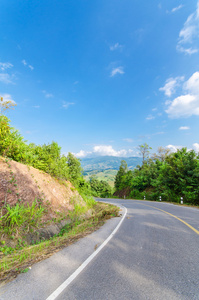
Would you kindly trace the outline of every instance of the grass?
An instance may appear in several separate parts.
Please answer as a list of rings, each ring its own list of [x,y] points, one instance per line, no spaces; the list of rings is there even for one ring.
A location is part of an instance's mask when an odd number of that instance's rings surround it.
[[[39,205],[38,204],[36,200],[32,203],[32,205],[27,204],[27,206],[18,203],[14,206],[7,205],[1,209],[1,216],[2,214],[2,210],[6,210],[6,212],[0,219],[0,231],[4,231],[9,234],[11,234],[14,230],[18,229],[22,226],[26,225],[27,226],[36,226],[38,222],[41,218],[44,212],[44,208]],[[19,202],[22,199],[18,199]]]
[[[9,254],[6,254],[0,251],[0,282],[5,282],[10,280],[15,277],[20,273],[27,272],[31,265],[48,257],[52,255],[52,254],[69,245],[88,234],[94,231],[104,224],[105,220],[119,215],[119,208],[112,205],[98,202],[94,207],[94,214],[90,218],[81,220],[79,219],[63,227],[59,234],[53,237],[48,240],[43,241],[35,245],[20,247]]]

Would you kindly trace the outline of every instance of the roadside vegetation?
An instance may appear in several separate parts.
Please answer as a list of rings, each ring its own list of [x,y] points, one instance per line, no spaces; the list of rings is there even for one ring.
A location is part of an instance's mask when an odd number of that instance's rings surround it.
[[[127,163],[123,160],[117,173],[115,180],[115,196],[132,198],[137,199],[144,199],[144,197],[149,200],[159,200],[160,195],[162,201],[166,201],[180,203],[182,197],[185,204],[199,205],[199,155],[193,150],[187,150],[187,148],[183,148],[174,153],[170,153],[168,149],[160,147],[157,154],[154,154],[149,157],[150,147],[146,144],[143,145],[139,146],[142,154],[143,160],[142,166],[138,166],[133,170],[128,170]]]
[[[89,182],[84,179],[83,172],[80,161],[71,153],[66,156],[61,154],[61,148],[54,140],[51,144],[36,145],[32,143],[28,144],[17,130],[11,126],[11,122],[3,113],[8,109],[12,108],[16,105],[11,101],[4,102],[0,97],[0,197],[0,281],[8,280],[19,273],[28,271],[29,267],[35,262],[40,260],[48,256],[83,236],[95,230],[105,222],[105,220],[118,215],[120,210],[112,205],[96,202],[92,196],[106,197],[111,194],[109,186],[101,181],[97,182],[94,179]],[[51,199],[54,192],[53,202],[50,202],[45,196],[49,194]],[[59,195],[60,189],[63,193],[61,203]]]
[[[92,215],[88,218],[82,218],[76,214],[71,214],[71,222],[62,227],[59,233],[54,235],[48,239],[35,242],[31,245],[28,245],[21,236],[27,226],[31,227],[37,224],[41,221],[41,208],[37,211],[36,220],[32,225],[32,219],[29,214],[27,215],[27,211],[16,218],[16,213],[14,219],[12,213],[7,215],[1,225],[0,230],[2,238],[0,248],[0,282],[5,282],[17,276],[17,274],[27,272],[34,263],[44,259],[52,255],[52,254],[69,245],[88,234],[94,231],[104,224],[107,219],[118,216],[119,212],[119,208],[115,207],[115,206],[102,203],[93,203],[94,207]],[[16,240],[17,238],[17,243],[15,247],[11,247],[7,246],[5,241],[3,240],[4,232],[9,233],[10,237]],[[17,222],[19,218],[21,222]],[[6,227],[2,226],[6,224]],[[21,238],[19,238],[19,232]]]

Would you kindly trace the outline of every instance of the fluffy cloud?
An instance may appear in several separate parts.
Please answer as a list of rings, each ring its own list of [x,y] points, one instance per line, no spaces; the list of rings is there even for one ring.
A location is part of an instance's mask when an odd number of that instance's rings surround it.
[[[177,50],[181,52],[183,52],[190,55],[199,51],[198,50],[194,45],[195,41],[198,40],[199,30],[199,0],[197,3],[197,7],[196,11],[189,16],[184,24],[183,28],[182,29],[179,34],[179,40],[177,46]],[[191,48],[190,46],[191,44]]]
[[[74,154],[76,157],[81,158],[85,157],[89,155],[96,156],[110,156],[121,157],[134,156],[138,154],[134,151],[136,150],[129,149],[127,150],[123,149],[118,151],[114,149],[113,148],[111,145],[98,145],[93,147],[92,151],[86,151],[82,150],[79,152],[75,154],[74,152]]]
[[[78,158],[83,158],[87,156],[93,152],[88,152],[83,150],[79,150],[81,151],[75,154],[74,152],[74,155]]]
[[[178,129],[181,130],[189,130],[191,128],[187,126],[182,126]]]
[[[183,148],[182,146],[169,145],[165,147],[169,149],[170,149],[171,152],[177,152],[177,150]],[[199,152],[199,143],[195,143],[192,145],[192,149],[186,149],[189,151],[193,149],[194,150],[197,152]]]
[[[112,146],[100,145],[99,146],[95,146],[93,149],[93,152],[98,155],[103,156],[125,156],[127,153],[127,151],[123,149],[123,150],[118,151],[114,150]]]
[[[198,152],[199,152],[199,143],[194,143],[193,146],[195,151]]]
[[[166,102],[167,107],[166,112],[171,118],[188,117],[192,115],[199,115],[199,72],[196,72],[184,83],[183,88],[186,94],[179,96],[172,101]]]
[[[199,72],[195,72],[185,83],[184,85],[184,89],[189,91],[191,93],[197,95],[199,95]]]
[[[119,66],[121,67],[113,68],[111,72],[110,77],[113,77],[118,74],[124,74],[125,73],[123,69],[123,67]]]
[[[165,147],[167,148],[172,152],[177,152],[177,150],[182,148],[182,146],[168,145]]]
[[[170,96],[176,92],[176,88],[179,87],[180,83],[184,80],[184,78],[182,75],[181,77],[177,77],[173,78],[172,77],[167,79],[165,85],[163,87],[159,88],[159,90],[164,92],[166,96],[170,97]]]

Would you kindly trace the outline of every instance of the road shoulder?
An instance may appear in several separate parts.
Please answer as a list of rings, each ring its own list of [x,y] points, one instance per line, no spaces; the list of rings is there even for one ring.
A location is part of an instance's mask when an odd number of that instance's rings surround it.
[[[119,223],[125,213],[125,209],[121,207],[121,217],[108,220],[101,228],[71,245],[56,253],[49,258],[38,263],[32,266],[30,272],[23,274],[21,274],[11,282],[0,288],[0,300],[17,299],[23,300],[27,299],[46,299],[51,294],[68,278],[83,264],[85,260],[95,252],[112,233]]]

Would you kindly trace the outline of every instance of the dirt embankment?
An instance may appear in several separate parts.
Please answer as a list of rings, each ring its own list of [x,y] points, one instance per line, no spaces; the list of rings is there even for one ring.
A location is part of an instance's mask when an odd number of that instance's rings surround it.
[[[46,233],[49,235],[57,233],[60,229],[60,226],[66,225],[68,213],[74,209],[74,203],[79,203],[84,207],[85,203],[82,198],[69,181],[60,181],[41,171],[29,166],[7,159],[0,157],[0,209],[9,203],[10,207],[17,204],[32,205],[36,198],[38,203],[47,208],[45,213],[42,217],[42,224],[49,223],[52,219],[56,219],[60,216],[65,216],[65,222],[62,221],[61,224],[55,224],[47,229]],[[42,230],[42,236],[44,233]]]

